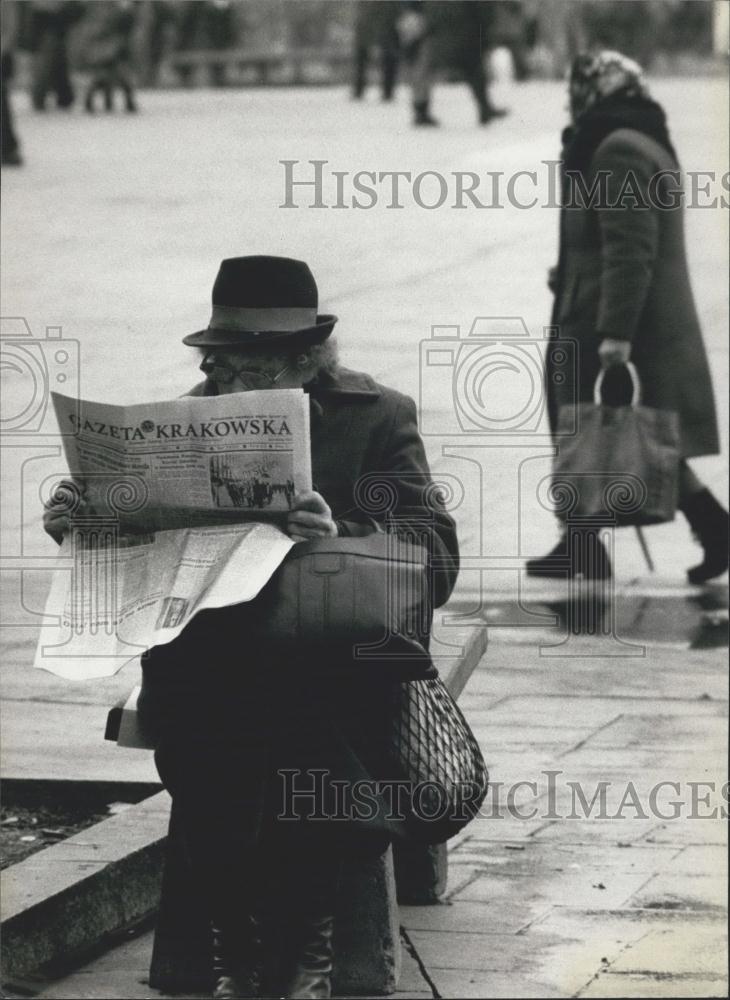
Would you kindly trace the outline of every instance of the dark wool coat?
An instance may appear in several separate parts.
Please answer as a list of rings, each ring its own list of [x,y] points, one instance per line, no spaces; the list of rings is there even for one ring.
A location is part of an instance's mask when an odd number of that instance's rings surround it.
[[[270,777],[283,768],[325,768],[333,778],[350,782],[368,777],[367,749],[387,737],[390,682],[367,676],[323,680],[301,663],[288,671],[251,649],[235,606],[201,612],[175,641],[152,649],[143,658],[143,686],[139,707],[144,722],[158,738],[157,764],[165,785],[184,802],[199,801],[190,813],[203,815],[220,807],[233,776],[243,770],[246,788],[259,784],[266,796],[272,796]],[[454,586],[458,567],[458,549],[454,523],[434,494],[413,400],[358,373],[340,369],[335,377],[323,372],[310,387],[313,485],[327,499],[342,535],[363,535],[379,529],[390,517],[402,529],[415,529],[442,567],[434,576],[433,604],[443,604]],[[377,845],[397,831],[379,813],[361,831]],[[239,828],[262,814],[262,801],[243,810],[234,804]],[[194,395],[215,394],[215,385],[206,381],[192,390]],[[257,758],[269,760],[258,777],[249,773]],[[353,838],[341,822],[333,834]],[[254,839],[264,830],[260,825],[247,836]],[[191,786],[191,774],[199,773],[197,789]]]
[[[311,401],[311,442],[313,487],[329,504],[341,535],[363,535],[383,527],[387,521],[404,529],[409,525],[419,532],[435,564],[433,603],[438,607],[446,601],[453,588],[458,570],[458,547],[454,522],[441,505],[434,491],[427,460],[418,428],[416,405],[411,398],[393,389],[377,383],[368,375],[339,367],[336,375],[323,372],[306,387]],[[205,380],[189,393],[198,396],[215,394],[215,384]]]
[[[688,274],[677,164],[668,151],[650,137],[632,128],[614,130],[599,144],[583,177],[587,192],[602,172],[606,172],[594,200],[576,195],[577,206],[561,209],[560,251],[552,323],[559,328],[552,336],[577,340],[579,356],[576,375],[555,382],[548,358],[548,403],[553,429],[560,405],[593,400],[593,386],[599,370],[598,345],[606,337],[632,341],[632,359],[640,374],[645,405],[674,410],[680,414],[683,454],[687,457],[719,453],[719,440],[711,380]],[[661,171],[672,172],[673,176],[658,176]]]

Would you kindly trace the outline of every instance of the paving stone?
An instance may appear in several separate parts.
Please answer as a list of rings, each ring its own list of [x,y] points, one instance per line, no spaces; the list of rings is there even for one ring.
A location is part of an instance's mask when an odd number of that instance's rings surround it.
[[[151,989],[144,979],[138,977],[126,970],[99,972],[95,967],[91,967],[64,978],[46,987],[36,996],[53,1000],[128,1000],[208,1000],[210,993],[183,994],[167,995]]]
[[[32,669],[31,663],[34,646],[25,638],[17,643],[7,638],[4,645],[2,700],[9,715],[15,713],[14,703],[19,700],[68,706],[76,704],[97,705],[108,708],[127,694],[139,682],[140,670],[138,662],[131,661],[112,677],[99,678],[92,684],[85,682],[73,682],[45,671]]]
[[[453,862],[449,861],[446,891],[443,898],[448,898],[459,892],[466,885],[478,874],[479,869],[473,865],[461,863],[457,856]]]
[[[523,874],[595,867],[597,856],[595,846],[580,844],[545,843],[534,839],[519,850],[513,849],[515,845],[491,845],[487,852],[478,842],[467,842],[461,846],[455,856],[462,862],[469,861],[485,872],[493,871],[504,874]],[[668,868],[676,869],[675,860],[681,856],[681,851],[675,846],[657,846],[645,845],[621,847],[605,844],[600,849],[600,864],[604,868],[635,873],[656,873]]]
[[[626,780],[641,781],[644,772],[652,770],[663,774],[666,781],[697,780],[715,780],[718,787],[722,785],[723,765],[725,755],[724,744],[713,744],[709,739],[707,747],[682,747],[680,736],[671,750],[650,744],[614,749],[605,747],[595,748],[589,745],[584,745],[563,755],[560,763],[567,769],[585,769],[584,773],[607,774],[611,772],[624,774]]]
[[[544,998],[564,996],[557,988],[535,979],[531,980],[514,972],[508,973],[496,972],[489,970],[460,970],[432,968],[429,973],[441,997],[476,998],[517,998]]]
[[[114,702],[113,698],[106,704],[85,704],[26,701],[4,702],[2,737],[3,772],[5,778],[102,781],[159,782],[151,751],[118,747],[115,743],[104,740],[107,712]],[[133,686],[131,682],[124,693],[128,693]]]
[[[576,695],[622,697],[640,700],[673,696],[679,686],[686,698],[706,693],[723,700],[726,693],[715,673],[692,669],[685,664],[683,674],[668,672],[645,657],[608,658],[598,657],[583,660],[577,658],[570,671],[556,672],[544,670],[544,664],[551,657],[536,655],[531,645],[525,645],[526,656],[535,659],[535,669],[520,670],[508,665],[502,668],[494,662],[490,675],[490,685],[484,682],[485,689],[493,696],[541,695],[554,696],[565,695],[572,696]],[[641,664],[641,670],[636,669],[637,662]]]
[[[705,845],[684,847],[674,858],[672,862],[672,871],[678,874],[707,874],[727,878],[728,872],[728,852],[726,846]]]
[[[570,940],[580,939],[602,941],[622,946],[639,941],[651,931],[659,931],[683,929],[691,933],[693,928],[715,928],[718,918],[699,911],[619,909],[609,910],[597,910],[583,909],[570,906],[553,906],[524,932],[529,937],[534,933],[551,935],[558,938]]]
[[[611,965],[611,971],[615,973],[623,972],[632,974],[653,973],[676,975],[727,976],[727,931],[724,921],[718,919],[714,924],[707,923],[686,925],[679,923],[671,928],[651,930],[637,942],[629,946]]]
[[[572,996],[587,983],[601,966],[602,957],[610,960],[620,953],[622,945],[598,940],[569,939],[529,929],[525,934],[511,936],[467,933],[451,934],[415,930],[410,936],[437,987],[441,993],[440,977],[444,974],[431,970],[451,970],[470,973],[475,980],[478,974],[484,984],[490,973],[501,973],[504,979],[511,976],[515,990],[524,982],[530,986],[538,983],[552,995]],[[448,992],[447,996],[460,995]]]
[[[466,829],[466,841],[522,842],[533,837],[546,825],[546,821],[538,817],[529,819],[515,815],[511,815],[505,810],[500,811],[490,808],[488,801],[478,815],[469,825]]]
[[[661,824],[654,820],[632,819],[600,819],[569,820],[562,819],[544,823],[534,835],[535,841],[546,842],[558,841],[567,844],[571,843],[587,845],[633,843],[645,840],[648,844],[648,836],[661,828]]]
[[[515,724],[522,725],[525,719],[529,719],[530,729],[563,725],[570,727],[587,725],[591,727],[607,724],[622,715],[629,714],[647,715],[654,713],[661,715],[679,715],[716,716],[725,714],[727,710],[727,701],[676,698],[670,699],[638,699],[634,697],[594,697],[587,695],[575,695],[569,698],[563,695],[549,696],[523,695],[504,698],[490,709],[491,718],[506,725],[511,719]]]
[[[659,845],[666,844],[674,844],[680,846],[727,845],[728,835],[727,821],[719,817],[700,820],[694,820],[687,817],[682,817],[672,822],[660,823],[642,837],[643,842]]]
[[[517,895],[511,900],[497,897],[491,902],[466,902],[459,899],[432,906],[400,907],[402,925],[409,931],[420,930],[441,931],[451,933],[469,932],[491,934],[506,934],[518,932],[535,918],[531,906]]]
[[[476,721],[469,713],[465,713],[476,736],[487,748],[491,747],[510,752],[515,748],[520,749],[528,748],[532,752],[544,752],[562,748],[567,749],[574,746],[582,740],[588,739],[594,730],[592,727],[566,726],[541,727],[535,732],[526,733],[516,729],[513,725],[495,724],[487,717]]]
[[[619,716],[615,721],[588,737],[587,745],[613,748],[639,746],[670,748],[676,748],[677,744],[707,746],[716,744],[720,747],[725,747],[728,739],[728,727],[727,720],[721,717],[699,717],[695,715],[680,716],[632,715]]]
[[[628,906],[644,908],[673,908],[703,910],[725,910],[728,898],[728,882],[721,872],[713,875],[685,874],[676,874],[673,870],[655,876],[640,889],[628,902]]]
[[[455,895],[455,899],[469,901],[509,900],[517,896],[532,905],[535,913],[543,910],[549,905],[571,905],[597,909],[612,909],[622,905],[634,895],[648,880],[646,873],[629,874],[598,866],[588,869],[548,873],[543,871],[536,875],[506,875],[490,872],[478,877]]]
[[[458,933],[435,930],[414,930],[409,932],[409,936],[426,968],[430,970],[434,968],[464,970],[507,971],[514,963],[516,959],[515,951],[521,951],[519,940],[515,946],[515,940],[509,935],[466,932]],[[510,940],[510,948],[507,950],[505,938]]]
[[[661,976],[618,974],[609,971],[601,974],[577,995],[582,998],[601,998],[605,1000],[616,998],[687,998],[727,998],[727,984],[725,979],[721,977],[710,979],[692,975],[676,976]]]
[[[429,995],[432,995],[421,969],[414,955],[410,953],[408,940],[402,935],[403,940],[401,973],[398,984],[398,991],[407,994],[417,994],[422,991],[427,991]]]

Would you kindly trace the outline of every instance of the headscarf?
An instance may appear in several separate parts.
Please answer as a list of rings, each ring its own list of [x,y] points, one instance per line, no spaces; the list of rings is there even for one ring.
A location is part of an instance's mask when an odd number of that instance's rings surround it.
[[[633,60],[619,52],[607,50],[594,54],[580,54],[574,60],[571,67],[569,80],[571,113],[573,121],[576,125],[585,113],[597,103],[620,91],[624,96],[649,98],[649,92],[645,82],[641,66]]]
[[[597,147],[613,131],[623,128],[630,128],[649,136],[665,148],[676,161],[677,157],[670,137],[663,109],[650,95],[639,64],[620,53],[606,50],[595,54],[580,54],[575,58],[571,67],[569,80],[572,123],[563,133],[563,158],[565,170],[580,171],[586,170]]]

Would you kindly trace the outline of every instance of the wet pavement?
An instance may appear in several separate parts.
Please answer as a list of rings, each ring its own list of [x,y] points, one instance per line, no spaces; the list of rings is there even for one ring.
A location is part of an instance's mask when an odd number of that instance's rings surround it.
[[[709,584],[702,588],[625,587],[615,595],[599,584],[583,583],[569,587],[565,584],[546,588],[526,587],[520,600],[494,601],[487,595],[484,600],[491,636],[500,633],[501,641],[538,643],[542,645],[564,645],[570,636],[590,635],[601,636],[624,645],[643,649],[646,645],[679,649],[728,648],[728,586],[722,583]]]

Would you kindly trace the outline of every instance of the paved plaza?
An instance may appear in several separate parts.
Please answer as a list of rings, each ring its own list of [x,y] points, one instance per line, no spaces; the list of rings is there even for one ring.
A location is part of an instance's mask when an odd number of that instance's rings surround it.
[[[580,638],[571,655],[556,661],[540,656],[536,645],[517,646],[495,640],[471,679],[461,703],[484,749],[495,786],[479,818],[451,843],[448,889],[440,906],[401,907],[404,968],[397,997],[727,997],[726,942],[727,822],[721,818],[719,789],[725,777],[727,740],[727,684],[724,652],[649,647],[641,659],[598,657],[595,642]],[[147,998],[160,996],[146,985],[152,939],[149,931],[117,947],[75,972],[39,990],[47,998]],[[588,819],[578,789],[588,803],[599,793]],[[605,805],[600,804],[600,782],[605,782]]]
[[[420,366],[421,346],[436,325],[454,327],[453,340],[466,334],[476,317],[519,317],[538,341],[551,312],[545,276],[558,246],[556,208],[422,209],[409,198],[402,209],[388,208],[385,196],[371,209],[306,208],[309,189],[301,188],[300,208],[285,208],[285,161],[326,160],[337,171],[475,172],[537,170],[541,198],[549,180],[540,163],[558,158],[565,99],[559,84],[529,83],[497,95],[513,108],[510,117],[480,131],[465,87],[438,87],[434,108],[443,128],[412,131],[404,91],[394,106],[350,104],[343,89],[214,91],[142,93],[140,116],[32,115],[17,94],[18,124],[27,166],[3,175],[3,316],[24,317],[39,339],[49,325],[79,344],[78,388],[83,396],[116,403],[178,396],[196,381],[196,362],[178,340],[208,322],[210,287],[221,257],[250,253],[278,253],[308,259],[319,282],[322,311],[338,313],[342,360],[416,397],[434,472],[456,485],[456,510],[465,562],[458,597],[487,613],[489,646],[460,701],[491,766],[494,815],[484,815],[451,843],[448,889],[442,905],[401,910],[406,959],[399,997],[558,996],[617,997],[726,996],[726,825],[705,801],[702,782],[723,785],[727,748],[727,653],[711,624],[727,615],[726,581],[702,591],[685,587],[684,572],[699,554],[683,520],[646,531],[657,572],[649,575],[633,531],[615,533],[616,586],[608,596],[619,620],[604,635],[571,637],[564,591],[525,580],[519,561],[551,548],[558,531],[538,489],[553,455],[543,422],[511,439],[467,436],[455,424],[451,381]],[[3,580],[3,752],[5,776],[21,778],[155,780],[149,753],[121,750],[100,740],[107,710],[136,680],[135,664],[106,680],[75,685],[31,667],[55,545],[42,534],[39,497],[44,479],[65,469],[57,438],[38,432],[4,451]],[[686,212],[691,274],[709,354],[723,433],[723,456],[698,460],[697,471],[718,496],[727,493],[727,212],[709,209]],[[727,170],[727,92],[724,80],[657,80],[684,170]],[[144,985],[151,942],[146,932],[53,984],[38,984],[42,997],[158,997]],[[606,782],[606,818],[574,818],[584,794],[590,803],[600,781]],[[491,406],[508,414],[516,384],[490,379]],[[22,404],[24,388],[9,374],[2,382],[12,404]]]

